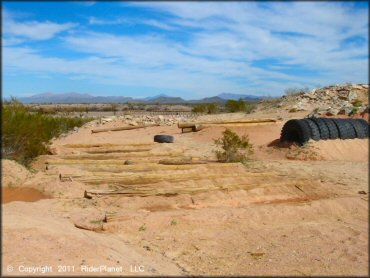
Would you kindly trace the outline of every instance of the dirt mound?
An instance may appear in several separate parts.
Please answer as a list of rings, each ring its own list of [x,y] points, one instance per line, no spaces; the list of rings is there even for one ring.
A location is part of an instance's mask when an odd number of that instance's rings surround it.
[[[335,140],[321,140],[316,142],[312,142],[312,148],[314,148],[316,153],[324,160],[352,161],[356,161],[367,162],[368,160],[369,149],[368,144],[368,140],[364,139],[358,139],[342,140],[339,139]]]
[[[44,200],[33,203],[23,203],[17,202],[8,204],[3,207],[3,217],[2,222],[4,230],[3,237],[4,241],[3,248],[3,273],[9,273],[5,267],[9,265],[14,267],[11,275],[22,275],[19,266],[23,265],[32,266],[47,265],[52,267],[51,275],[82,275],[136,275],[131,270],[131,265],[143,265],[145,271],[144,275],[155,275],[159,273],[165,273],[169,275],[181,275],[182,273],[175,264],[162,257],[151,258],[150,253],[140,246],[136,248],[126,243],[126,239],[115,236],[110,236],[76,228],[69,220],[57,215],[54,210],[55,200]],[[102,266],[110,267],[94,272],[85,272],[83,266]],[[58,273],[58,265],[68,265],[74,267],[73,274],[71,270],[63,270]],[[43,273],[37,272],[33,275],[40,275]],[[116,270],[109,270],[113,266]]]
[[[368,109],[369,85],[367,84],[344,84],[340,85],[335,85],[314,89],[308,92],[298,92],[287,96],[283,96],[278,106],[281,108],[285,108],[291,112],[304,111],[311,111],[310,115],[316,115],[314,116],[325,115],[330,116],[360,114]]]
[[[14,161],[6,159],[2,159],[1,164],[2,162],[2,187],[20,186],[27,180],[32,176],[31,172],[28,170],[23,166]]]

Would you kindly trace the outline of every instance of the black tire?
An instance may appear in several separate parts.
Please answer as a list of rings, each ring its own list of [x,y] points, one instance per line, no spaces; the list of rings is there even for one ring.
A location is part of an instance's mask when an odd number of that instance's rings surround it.
[[[370,136],[369,132],[370,133],[369,129],[370,130],[369,126],[370,128],[369,122],[363,119],[358,119],[359,123],[361,124],[366,135],[367,136],[364,138],[369,138],[370,137],[369,134]]]
[[[303,119],[310,127],[310,138],[316,141],[320,140],[320,132],[318,127],[314,121],[310,118],[305,118],[307,119]]]
[[[339,137],[339,131],[336,125],[332,119],[326,118],[322,118],[322,119],[325,123],[327,126],[329,130],[329,138],[332,139],[338,139]]]
[[[306,121],[302,120],[292,119],[294,120],[290,120],[285,123],[282,129],[280,140],[281,142],[285,142],[287,141],[291,142],[295,142],[301,145],[305,144],[310,138],[310,127]]]
[[[361,124],[360,120],[356,119],[350,119],[348,120],[352,125],[355,130],[356,135],[356,139],[357,138],[363,139],[368,137],[368,133],[365,129],[363,124]]]
[[[356,138],[356,133],[354,128],[350,122],[346,119],[332,119],[335,123],[339,131],[339,138],[342,139],[352,139]]]
[[[155,135],[154,138],[154,142],[163,143],[173,143],[174,141],[174,137],[170,135]]]
[[[329,130],[325,122],[322,118],[310,118],[311,120],[315,122],[319,129],[320,133],[320,137],[321,139],[325,140],[330,138],[329,131]]]

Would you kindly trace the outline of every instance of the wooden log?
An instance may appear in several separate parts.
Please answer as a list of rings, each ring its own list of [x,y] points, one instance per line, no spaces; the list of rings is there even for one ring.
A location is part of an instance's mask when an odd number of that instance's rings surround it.
[[[150,157],[139,157],[125,158],[117,159],[119,158],[111,159],[57,159],[51,159],[45,162],[45,164],[50,165],[71,165],[78,164],[82,165],[86,164],[105,165],[124,165],[128,161],[133,162],[134,164],[138,163],[142,164],[143,163],[159,163],[157,162],[167,156],[154,156]],[[185,155],[184,158],[186,158]]]
[[[191,164],[189,165],[203,164],[207,164],[211,161],[204,160],[200,160],[184,159],[179,159],[175,160],[171,159],[163,159],[159,161],[158,160],[158,164],[169,165],[184,165]]]
[[[302,180],[296,181],[298,180],[282,181],[273,183],[266,182],[264,178],[260,177],[258,180],[252,181],[248,183],[242,182],[231,183],[223,185],[217,184],[209,184],[206,186],[201,186],[197,185],[191,186],[178,186],[174,185],[169,187],[143,186],[139,187],[128,187],[117,190],[97,190],[93,189],[85,190],[84,195],[85,198],[91,198],[99,196],[124,195],[128,197],[135,196],[145,197],[158,195],[171,196],[181,194],[193,194],[203,192],[207,192],[217,190],[233,191],[234,190],[249,190],[255,188],[261,188],[275,186],[294,186],[298,182],[307,182]]]
[[[240,124],[259,123],[265,123],[278,122],[276,121],[278,120],[269,118],[267,119],[246,119],[223,121],[215,121],[209,122],[211,121],[205,122],[192,122],[194,123],[188,122],[179,122],[178,125],[179,128],[193,128],[197,126],[201,126],[203,128],[209,126],[207,125],[212,125],[223,124],[221,125],[228,124]]]
[[[169,164],[145,163],[133,165],[99,165],[83,164],[75,166],[76,167],[83,170],[93,172],[91,175],[99,175],[99,172],[118,173],[124,174],[126,173],[147,172],[164,171],[171,170],[169,171],[184,170],[195,170],[202,169],[202,171],[209,169],[209,170],[213,170],[218,169],[222,171],[222,169],[229,168],[238,167],[242,165],[239,163],[219,163],[207,163],[201,166],[196,166],[189,164],[179,165],[173,164]],[[46,174],[54,175],[60,173],[55,171],[50,171]],[[65,176],[71,175],[72,177],[73,174],[64,173]]]
[[[268,177],[267,173],[259,174],[261,173],[248,173],[248,175],[239,173],[224,174],[220,175],[219,173],[205,174],[202,175],[198,173],[174,174],[146,174],[145,176],[135,174],[123,176],[124,175],[119,175],[113,176],[113,174],[108,174],[106,175],[84,177],[76,175],[71,176],[73,179],[87,184],[105,184],[130,185],[138,185],[153,184],[164,181],[171,182],[175,182],[191,180],[216,179],[224,178],[228,178],[235,177],[233,178],[248,177],[256,177],[260,176],[264,178]]]
[[[257,123],[215,123],[204,125],[205,128],[216,127],[214,126],[221,127],[244,127],[248,126],[248,127],[260,125],[268,125],[272,123],[270,122],[261,122]]]
[[[127,146],[128,147],[147,146],[154,145],[154,143],[133,143],[121,144],[103,143],[98,143],[94,144],[68,144],[62,145],[63,147],[70,148],[90,148],[107,147],[105,148],[112,147],[116,147],[120,146],[125,147]]]
[[[104,149],[86,150],[80,150],[83,152],[89,154],[97,154],[114,153],[123,153],[140,152],[147,152],[151,150],[151,148],[133,149],[109,149],[104,148]]]
[[[155,157],[179,157],[184,156],[182,151],[180,152],[164,152],[160,153],[140,152],[133,152],[125,154],[112,154],[114,153],[106,154],[78,154],[64,155],[54,156],[60,159],[83,160],[87,159],[88,160],[94,159],[95,160],[99,160],[120,159],[128,159],[142,157],[152,158]]]
[[[184,130],[188,130],[194,132],[200,131],[201,130],[205,128],[203,125],[195,123],[178,123],[178,128],[180,128],[182,129],[182,133],[184,133]]]
[[[178,128],[192,128],[197,124],[195,123],[179,122],[178,124]]]
[[[221,121],[205,122],[200,123],[202,124],[230,124],[247,123],[258,123],[273,122],[277,122],[277,120],[275,119],[268,118],[264,119],[245,119],[235,120]]]
[[[148,127],[159,126],[159,124],[150,124],[146,125],[131,126],[117,127],[107,128],[97,129],[93,129],[92,128],[91,133],[98,133],[102,132],[115,131],[130,130],[142,128]]]
[[[189,127],[191,128],[181,128],[182,131],[180,132],[185,133],[193,132],[193,128]]]

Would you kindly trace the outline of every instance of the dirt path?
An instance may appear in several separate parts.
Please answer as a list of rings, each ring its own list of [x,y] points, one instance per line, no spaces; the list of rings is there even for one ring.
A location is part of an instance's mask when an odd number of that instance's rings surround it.
[[[54,155],[40,157],[33,165],[39,172],[13,185],[36,189],[55,198],[30,203],[20,202],[3,203],[3,274],[7,265],[11,265],[19,270],[8,274],[22,274],[17,267],[21,265],[33,266],[50,265],[54,270],[50,275],[57,275],[58,264],[74,266],[76,272],[63,274],[93,275],[102,273],[83,272],[83,266],[99,266],[122,267],[122,272],[103,272],[112,275],[331,275],[367,275],[368,268],[368,141],[358,139],[311,142],[304,148],[294,147],[278,148],[274,142],[278,139],[283,122],[269,124],[231,127],[240,135],[248,135],[255,150],[253,158],[248,164],[222,165],[217,164],[174,166],[168,167],[157,162],[164,157],[214,159],[213,140],[219,138],[225,127],[211,127],[196,133],[183,133],[175,126],[163,126],[134,130],[91,134],[91,128],[83,128],[68,137],[54,141]],[[124,190],[134,192],[130,195],[95,195],[90,199],[84,197],[85,190]],[[155,134],[171,134],[175,136],[175,144],[153,144],[152,139]],[[157,192],[152,196],[142,197],[143,192]],[[130,272],[139,267],[143,266],[144,272]],[[95,144],[89,147],[75,144]],[[184,189],[187,193],[173,194]],[[102,149],[111,151],[99,153]],[[133,164],[125,164],[129,159]]]

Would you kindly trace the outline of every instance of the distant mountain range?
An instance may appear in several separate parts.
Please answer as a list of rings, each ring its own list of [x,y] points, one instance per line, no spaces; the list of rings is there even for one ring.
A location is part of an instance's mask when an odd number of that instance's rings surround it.
[[[222,93],[217,96],[218,98],[229,100],[227,99],[238,100],[241,98],[247,100],[259,100],[262,98],[260,97],[259,97],[251,95],[244,95],[236,94],[226,93]]]
[[[37,94],[29,97],[22,97],[18,98],[21,102],[26,103],[125,103],[129,102],[144,103],[176,104],[197,103],[223,103],[230,99],[237,100],[241,98],[248,101],[257,101],[263,98],[251,95],[244,95],[225,93],[220,94],[216,96],[195,100],[185,100],[180,97],[173,97],[163,94],[157,95],[152,97],[142,98],[138,98],[136,99],[131,97],[117,96],[93,96],[88,94],[74,93],[54,94],[56,93],[45,93],[41,94]]]

